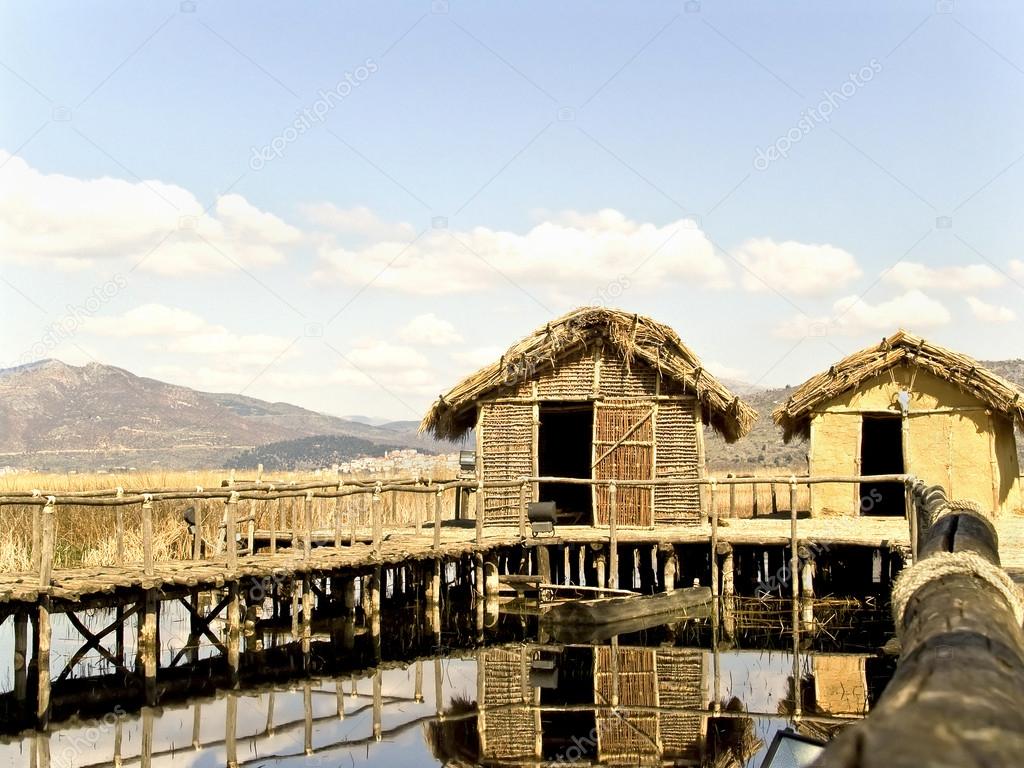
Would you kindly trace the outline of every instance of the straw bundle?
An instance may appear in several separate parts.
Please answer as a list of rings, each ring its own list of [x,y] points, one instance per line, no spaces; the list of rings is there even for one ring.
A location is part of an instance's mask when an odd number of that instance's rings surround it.
[[[538,377],[539,372],[555,369],[562,360],[601,341],[621,357],[627,366],[638,360],[656,370],[661,376],[697,397],[702,406],[707,421],[730,443],[748,434],[758,415],[704,369],[699,359],[680,339],[672,329],[643,316],[610,309],[588,307],[575,310],[547,324],[509,348],[500,360],[479,370],[438,399],[422,421],[420,429],[432,433],[440,439],[456,440],[474,426],[476,401],[486,397],[506,395],[514,391],[517,380]]]
[[[951,383],[985,403],[994,410],[1024,425],[1024,395],[1015,385],[983,367],[974,359],[929,342],[904,330],[900,330],[877,345],[854,353],[834,365],[828,370],[811,378],[797,389],[786,403],[773,412],[773,420],[784,429],[784,441],[789,442],[794,436],[807,437],[812,413],[815,408],[857,387],[863,382],[898,365],[915,366]]]

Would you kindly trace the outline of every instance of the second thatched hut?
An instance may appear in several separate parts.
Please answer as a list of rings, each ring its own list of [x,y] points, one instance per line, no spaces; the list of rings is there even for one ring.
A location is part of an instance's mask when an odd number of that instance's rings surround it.
[[[970,499],[998,512],[1016,510],[1021,504],[1018,461],[1014,425],[1024,423],[1024,392],[972,359],[902,330],[876,345],[852,354],[803,384],[773,415],[787,442],[795,437],[809,439],[810,474],[821,476],[912,474],[927,483],[942,485],[950,498]],[[902,484],[868,482],[860,485],[826,484],[812,487],[811,514],[843,514],[904,515],[905,497]]]

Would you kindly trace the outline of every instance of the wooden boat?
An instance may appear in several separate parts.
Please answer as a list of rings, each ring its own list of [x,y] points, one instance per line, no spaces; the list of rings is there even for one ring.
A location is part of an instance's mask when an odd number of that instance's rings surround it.
[[[686,611],[709,605],[713,599],[710,587],[695,587],[645,595],[634,595],[586,600],[577,600],[557,605],[545,613],[541,620],[548,625],[571,625],[578,628],[593,627],[641,618],[652,618],[660,616],[674,616],[685,617]]]

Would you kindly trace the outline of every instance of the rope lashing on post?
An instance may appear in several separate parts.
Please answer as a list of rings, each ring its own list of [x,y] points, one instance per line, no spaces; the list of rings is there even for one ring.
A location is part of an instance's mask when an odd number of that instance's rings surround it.
[[[892,591],[892,612],[898,634],[902,634],[905,611],[912,597],[917,591],[935,580],[954,575],[972,576],[986,581],[1002,595],[1013,611],[1018,624],[1024,625],[1024,594],[1003,569],[978,555],[970,552],[943,552],[930,556],[901,573],[897,578]]]
[[[896,580],[892,592],[892,610],[898,634],[902,632],[905,610],[915,592],[934,580],[953,575],[966,575],[981,579],[992,585],[1004,598],[1012,609],[1018,624],[1024,624],[1024,593],[1001,567],[978,555],[970,552],[939,552],[928,557],[902,572]],[[975,502],[968,500],[947,500],[945,492],[941,486],[927,486],[919,481],[913,488],[913,495],[917,507],[927,514],[929,528],[945,518],[967,512],[974,518],[983,521],[995,532],[994,524],[990,515]]]

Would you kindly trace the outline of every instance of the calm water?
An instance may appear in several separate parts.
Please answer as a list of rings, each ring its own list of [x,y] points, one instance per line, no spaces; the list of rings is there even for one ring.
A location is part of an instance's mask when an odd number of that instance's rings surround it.
[[[8,735],[0,748],[0,766],[34,766],[48,750],[51,765],[72,767],[122,764],[183,767],[227,765],[232,718],[236,724],[234,753],[240,766],[404,766],[584,760],[639,765],[694,760],[710,765],[717,754],[728,752],[734,760],[720,764],[757,768],[776,730],[793,725],[794,688],[799,688],[804,716],[800,731],[825,737],[872,706],[893,671],[893,661],[878,654],[892,628],[884,612],[850,602],[816,605],[817,632],[801,632],[800,652],[794,660],[790,612],[785,605],[746,600],[716,631],[710,618],[693,619],[590,642],[558,643],[538,626],[535,618],[512,615],[488,616],[484,633],[477,632],[473,610],[432,617],[413,607],[385,611],[379,635],[361,619],[316,621],[307,654],[290,634],[290,619],[267,616],[248,628],[236,688],[220,652],[208,638],[190,639],[188,615],[180,604],[164,603],[160,620],[162,668],[178,657],[179,669],[160,672],[160,706],[144,709],[136,677],[122,673],[93,649],[75,666],[73,678],[54,685],[54,723],[46,734],[19,734],[9,706],[2,730]],[[81,643],[79,635],[62,617],[56,617],[54,637],[54,678]],[[0,626],[0,656],[7,661],[0,675],[1,691],[13,690],[13,627],[10,618]],[[113,611],[98,610],[86,615],[86,625],[95,629],[108,625]],[[133,631],[127,631],[123,648],[126,659],[134,658]],[[210,629],[219,637],[224,627],[215,620]],[[116,652],[111,634],[103,646]]]

